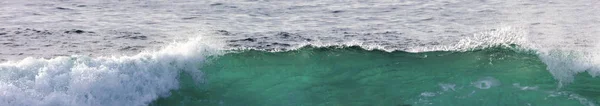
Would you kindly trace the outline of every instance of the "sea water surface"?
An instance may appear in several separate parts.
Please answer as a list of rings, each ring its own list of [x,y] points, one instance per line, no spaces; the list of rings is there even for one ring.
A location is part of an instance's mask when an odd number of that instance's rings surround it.
[[[571,85],[560,88],[550,73],[546,70],[546,66],[536,55],[526,51],[520,51],[513,48],[495,47],[463,52],[428,52],[418,53],[374,51],[365,50],[358,47],[328,47],[322,48],[307,47],[292,51],[275,53],[251,50],[217,56],[200,69],[205,73],[205,82],[196,86],[192,79],[183,74],[179,80],[182,84],[181,89],[172,91],[171,96],[154,101],[151,105],[226,105],[239,106],[243,105],[264,106],[397,106],[424,105],[457,106],[474,106],[478,105],[493,106],[522,106],[555,105],[565,106],[570,105],[594,105],[598,99],[600,93],[597,86],[589,86],[600,81],[586,75],[579,76]]]
[[[600,47],[600,5],[598,0],[544,1],[540,0],[404,0],[352,1],[321,0],[317,1],[223,0],[177,0],[169,1],[115,0],[93,1],[65,0],[2,0],[0,4],[0,80],[0,106],[247,106],[479,106],[484,105],[547,106],[595,106],[599,103]]]

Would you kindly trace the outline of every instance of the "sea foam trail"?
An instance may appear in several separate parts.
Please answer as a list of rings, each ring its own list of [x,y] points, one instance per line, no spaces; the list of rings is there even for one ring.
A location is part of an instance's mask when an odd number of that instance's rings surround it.
[[[81,56],[59,57],[51,59],[45,59],[27,58],[21,61],[0,63],[0,82],[0,105],[5,106],[33,106],[42,105],[46,106],[50,105],[77,106],[135,106],[146,105],[150,102],[160,97],[168,96],[170,90],[178,89],[179,85],[178,78],[180,73],[184,72],[189,73],[200,81],[203,74],[197,69],[204,61],[206,55],[218,54],[219,43],[212,42],[201,38],[190,39],[187,43],[179,43],[168,46],[162,50],[153,52],[145,52],[132,56],[110,57],[91,57]]]

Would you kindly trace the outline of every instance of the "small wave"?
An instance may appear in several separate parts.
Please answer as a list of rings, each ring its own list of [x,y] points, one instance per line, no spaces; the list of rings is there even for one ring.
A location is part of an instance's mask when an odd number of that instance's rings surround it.
[[[547,46],[545,43],[537,43],[531,41],[526,28],[514,27],[502,27],[496,29],[475,33],[469,36],[457,36],[449,38],[431,38],[435,40],[421,40],[408,37],[398,32],[368,33],[363,34],[344,32],[341,33],[342,37],[333,35],[323,35],[315,34],[323,37],[311,37],[313,33],[309,33],[304,36],[299,34],[284,32],[280,32],[270,36],[257,34],[244,36],[253,36],[257,38],[248,38],[228,41],[228,50],[259,50],[275,52],[280,52],[297,50],[304,47],[340,47],[340,48],[356,46],[368,50],[380,50],[388,52],[400,51],[413,53],[417,53],[437,51],[447,51],[464,52],[498,47],[509,48],[520,52],[537,54],[547,66],[547,68],[561,84],[561,85],[571,83],[576,75],[580,73],[587,72],[592,76],[596,76],[600,75],[600,59],[596,59],[600,52],[592,50],[573,50],[569,48]],[[234,34],[226,31],[218,31],[220,34],[225,32],[228,35]],[[363,37],[368,35],[368,38]]]
[[[262,34],[245,35],[241,34],[235,36],[254,36],[250,38],[229,40],[227,40],[230,50],[246,50],[250,49],[255,50],[262,50],[276,52],[289,51],[296,50],[305,46],[322,47],[344,47],[357,46],[367,50],[381,50],[389,52],[400,51],[415,53],[437,51],[466,51],[489,48],[487,47],[504,46],[509,47],[513,45],[520,45],[522,49],[528,49],[527,40],[525,36],[525,32],[516,27],[502,27],[504,28],[494,29],[474,34],[470,36],[466,36],[447,38],[441,38],[434,40],[421,40],[413,38],[402,37],[402,33],[394,32],[372,33],[356,33],[342,32],[344,36],[326,35],[319,35],[325,37],[311,38],[314,34],[312,33],[305,34],[306,36],[298,34],[286,32],[279,32],[272,35],[260,35]],[[217,31],[218,34],[226,33],[225,35],[231,36],[231,32],[221,31]],[[368,38],[364,38],[363,36],[369,36]],[[352,36],[347,35],[357,34]]]

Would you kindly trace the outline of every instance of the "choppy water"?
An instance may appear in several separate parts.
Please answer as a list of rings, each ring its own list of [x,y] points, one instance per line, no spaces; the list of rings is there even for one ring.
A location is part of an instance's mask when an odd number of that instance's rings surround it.
[[[168,1],[98,1],[40,0],[24,1],[8,0],[0,2],[0,94],[0,105],[70,105],[74,106],[123,105],[258,105],[390,105],[394,106],[423,105],[596,105],[599,100],[596,83],[600,74],[600,63],[598,43],[600,31],[600,6],[596,0],[556,1],[490,0],[468,1],[353,1],[188,1],[184,0]]]

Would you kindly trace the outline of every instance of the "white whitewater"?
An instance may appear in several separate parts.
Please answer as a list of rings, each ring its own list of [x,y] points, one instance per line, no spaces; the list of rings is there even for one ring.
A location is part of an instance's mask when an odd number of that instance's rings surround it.
[[[5,106],[35,106],[39,105],[48,106],[55,106],[59,105],[66,106],[135,106],[146,105],[159,97],[163,97],[168,96],[170,91],[179,88],[178,78],[180,73],[185,73],[194,76],[196,80],[201,81],[202,73],[198,70],[205,60],[203,56],[219,54],[218,49],[223,47],[218,47],[218,43],[203,39],[192,39],[186,43],[174,44],[156,52],[145,52],[133,56],[111,57],[93,57],[80,56],[58,57],[51,59],[43,59],[27,58],[20,61],[0,63],[0,98],[0,105]]]

